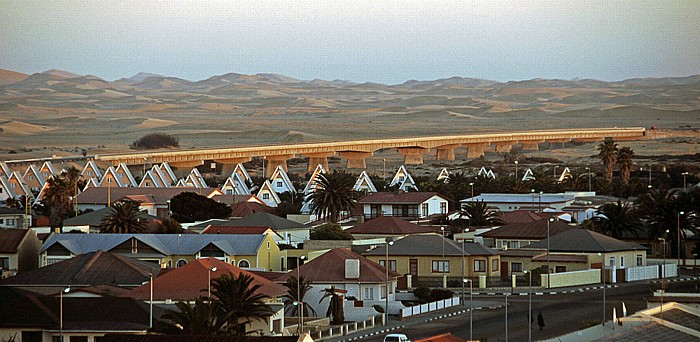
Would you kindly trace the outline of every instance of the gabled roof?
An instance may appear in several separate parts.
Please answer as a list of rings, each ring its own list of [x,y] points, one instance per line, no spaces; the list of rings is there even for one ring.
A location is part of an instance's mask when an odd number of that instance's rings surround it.
[[[6,163],[7,162],[0,162],[0,173],[1,171],[0,176],[5,176],[6,178],[10,176],[12,172],[12,171]]]
[[[360,204],[419,204],[428,200],[434,196],[438,196],[446,200],[449,200],[445,197],[435,192],[374,192],[362,197],[359,201]]]
[[[93,177],[100,179],[102,179],[102,174],[100,170],[97,166],[94,160],[89,160],[86,165],[81,172],[81,177],[83,178],[88,177],[92,178]],[[89,176],[85,174],[88,169],[92,170],[94,174]]]
[[[183,180],[183,183],[187,186],[193,187],[196,188],[203,188],[202,184],[200,180],[201,179],[191,173]]]
[[[158,277],[153,280],[153,291],[154,299],[159,300],[171,299],[174,300],[188,300],[207,295],[209,270],[215,267],[218,269],[214,272],[211,272],[211,278],[215,279],[225,274],[231,273],[237,277],[241,274],[245,274],[253,277],[252,285],[261,285],[259,292],[269,297],[274,298],[283,296],[286,292],[286,288],[280,285],[276,284],[265,278],[214,258],[201,258],[193,261],[185,265],[170,271]],[[140,299],[144,300],[150,298],[150,283],[145,284],[136,288],[126,295],[132,298]]]
[[[410,174],[409,174],[404,165],[401,165],[394,176],[389,186],[394,186],[398,185],[400,190],[404,191],[408,191],[409,187],[417,191],[418,189],[415,182]]]
[[[240,163],[238,163],[235,168],[232,174],[239,174],[244,181],[247,182],[252,182],[252,180],[250,176],[244,166]]]
[[[241,194],[237,195],[217,194],[210,198],[220,203],[223,203],[229,205],[233,205],[239,203],[247,202],[254,203],[264,204],[265,203],[256,196],[248,194],[249,195]]]
[[[320,164],[319,164],[311,175],[303,191],[304,195],[308,195],[316,189],[317,185],[317,177],[321,174],[326,172],[322,165]]]
[[[232,189],[232,195],[249,195],[251,194],[250,190],[246,184],[238,173],[234,173],[229,177],[227,178],[225,182],[221,187],[222,192],[227,193],[226,189]]]
[[[148,181],[153,185],[149,187],[151,187],[160,188],[165,187],[160,177],[156,176],[156,175],[153,170],[148,170],[142,179],[138,186],[142,188],[148,187],[150,186],[146,186]]]
[[[541,219],[536,221],[527,223],[510,223],[477,235],[485,238],[508,239],[542,240],[547,238],[547,223],[550,222],[546,219]],[[555,236],[556,234],[576,228],[567,222],[558,220],[549,223],[549,232],[550,236]]]
[[[20,273],[15,276],[0,281],[0,285],[25,286],[36,286],[40,285],[53,286],[87,286],[105,284],[121,286],[139,286],[149,279],[149,273],[152,272],[157,275],[160,270],[160,265],[138,260],[124,255],[100,251],[96,251],[76,256],[35,270]]]
[[[42,172],[47,171],[49,174],[49,176],[54,176],[59,174],[55,168],[54,167],[51,161],[45,161],[39,169],[39,172],[44,173]]]
[[[448,168],[443,168],[437,178],[437,180],[448,180],[450,175],[450,174],[447,169]]]
[[[260,188],[257,194],[257,197],[264,201],[267,205],[272,206],[273,203],[275,207],[282,202],[281,201],[281,200],[277,194],[274,190],[269,180],[266,180]],[[270,194],[270,198],[269,200],[265,200],[263,194],[266,193]]]
[[[281,236],[269,227],[257,226],[250,227],[240,226],[217,226],[211,225],[201,232],[201,234],[229,234],[252,235],[257,235],[269,233],[274,234],[282,238]]]
[[[378,264],[346,248],[337,248],[329,251],[301,265],[298,270],[294,270],[276,279],[276,282],[284,283],[288,278],[297,276],[297,272],[308,281],[315,283],[382,283],[386,282],[386,269]],[[359,260],[360,266],[359,278],[354,278],[350,279],[345,277],[345,260],[354,259]],[[389,274],[392,279],[401,276],[399,273],[390,270]]]
[[[128,186],[136,187],[138,185],[135,180],[129,169],[125,163],[120,163],[115,170],[117,174],[121,173],[125,175],[127,179],[126,181],[122,180],[123,182],[127,183]]]
[[[622,241],[587,229],[571,229],[549,237],[549,248],[550,252],[569,252],[592,253],[602,253],[633,250],[644,250],[648,248],[635,243]],[[547,239],[522,247],[529,249],[547,249]]]
[[[114,187],[110,189],[112,202],[116,199],[122,198],[133,195],[148,195],[153,197],[153,203],[163,205],[167,204],[167,201],[184,192],[202,193],[201,195],[211,198],[221,193],[218,189],[214,188],[197,189],[193,188],[151,188],[129,187],[120,188]],[[108,191],[107,187],[89,187],[78,195],[78,204],[106,204],[108,199]]]
[[[280,191],[279,193],[288,191],[294,193],[298,192],[294,187],[294,186],[287,173],[282,166],[283,165],[278,165],[270,178],[270,183],[280,181],[284,182],[282,188],[287,190],[285,191]],[[276,186],[272,186],[271,189],[275,189]],[[274,191],[277,192],[277,190]]]
[[[564,181],[565,179],[571,175],[571,173],[568,167],[565,167],[565,168],[562,173],[560,177],[558,178],[558,182],[560,183]]]
[[[7,178],[1,175],[0,176],[0,188],[2,188],[9,198],[14,198],[18,197],[14,190],[11,186]]]
[[[522,178],[522,182],[523,181],[535,180],[536,179],[531,169],[529,168],[528,168]]]
[[[91,187],[100,187],[100,185],[98,179],[93,177],[93,178],[88,179],[85,186],[83,189],[84,192],[86,188],[87,189]]]
[[[41,174],[39,170],[35,165],[31,164],[30,164],[24,174],[23,177],[26,181],[28,179],[27,175],[31,174],[35,176],[35,178],[42,188],[46,181],[42,175]]]
[[[532,211],[526,210],[513,210],[515,211],[498,212],[498,216],[499,220],[505,224],[516,223],[528,223],[536,221],[541,220],[550,216],[544,213],[537,213]]]
[[[346,230],[348,233],[355,234],[367,234],[390,235],[403,235],[423,233],[431,232],[435,232],[440,229],[437,227],[422,226],[412,223],[400,218],[391,216],[381,216],[374,219],[366,221]]]
[[[0,254],[13,254],[17,253],[19,246],[28,234],[33,234],[33,231],[25,229],[0,229]]]
[[[283,218],[273,214],[265,212],[259,212],[254,214],[233,220],[227,225],[234,226],[258,226],[269,227],[276,231],[280,231],[284,230],[306,228],[303,224]]]
[[[389,247],[389,256],[442,256],[442,250],[444,240],[444,256],[462,256],[462,244],[450,239],[444,238],[439,234],[428,233],[424,234],[409,235],[395,241],[393,245]],[[464,255],[497,255],[496,251],[476,243],[464,243]],[[362,254],[366,255],[385,255],[385,244],[383,244]]]
[[[15,171],[10,176],[7,180],[11,187],[12,182],[13,183],[18,185],[17,187],[13,188],[13,190],[15,194],[20,196],[25,195],[28,193],[28,189],[27,189],[25,180],[24,179],[19,172]]]
[[[177,178],[173,171],[167,162],[162,162],[159,167],[160,169],[164,174],[167,178],[163,179],[170,184],[168,185],[174,185],[175,182],[176,184]]]
[[[240,217],[240,218],[252,215],[258,213],[269,213],[271,214],[275,212],[275,209],[268,206],[262,203],[250,202],[245,201],[231,205],[232,210],[231,217]]]
[[[121,179],[117,174],[115,169],[111,165],[105,172],[100,182],[100,187],[104,187],[119,188],[127,187],[129,185]],[[115,180],[113,182],[109,180]]]
[[[159,182],[161,183],[163,187],[170,187],[171,185],[168,177],[165,172],[162,171],[161,168],[156,165],[154,165],[151,169],[152,172],[154,176],[158,178]]]
[[[201,174],[197,168],[193,168],[189,174],[196,178],[197,183],[198,181],[199,187],[203,188],[208,187],[208,186],[204,180],[204,179]]]
[[[87,225],[94,226],[99,225],[104,218],[108,215],[113,212],[113,209],[109,207],[105,207],[105,208],[90,212],[77,216],[66,219],[63,222],[64,227],[77,226],[83,226]],[[155,216],[150,215],[145,211],[139,211],[139,217],[144,220],[158,220],[159,218]]]
[[[371,179],[367,173],[366,171],[362,171],[358,177],[353,187],[353,190],[358,191],[362,191],[366,190],[368,192],[377,192],[377,190]]]

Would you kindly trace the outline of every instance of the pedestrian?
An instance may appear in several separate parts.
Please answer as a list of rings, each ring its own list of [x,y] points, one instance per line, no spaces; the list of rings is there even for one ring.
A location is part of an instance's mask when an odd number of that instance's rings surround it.
[[[543,328],[545,325],[542,313],[541,314],[541,310],[538,314],[537,321],[538,327],[539,325],[540,330],[543,330]]]

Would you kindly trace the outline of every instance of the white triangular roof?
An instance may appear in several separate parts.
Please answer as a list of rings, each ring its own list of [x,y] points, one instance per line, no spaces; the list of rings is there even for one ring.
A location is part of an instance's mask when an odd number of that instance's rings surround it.
[[[0,194],[0,199],[4,200],[8,198],[14,198],[18,197],[14,191],[11,187],[8,180],[4,175],[0,175],[0,186],[3,190]]]
[[[3,174],[0,175],[0,176],[4,176],[7,178],[11,176],[12,172],[12,171],[9,167],[5,162],[0,162],[0,172],[1,170]]]
[[[489,178],[496,179],[496,177],[492,169],[489,169],[487,173],[486,172],[486,177]]]
[[[245,168],[242,163],[238,163],[235,168],[232,174],[239,174],[241,177],[241,179],[248,183],[252,183],[252,180],[250,176]]]
[[[281,202],[280,198],[274,190],[269,180],[265,180],[265,181],[258,192],[256,196],[262,200],[266,204],[271,207],[277,207]],[[266,200],[264,194],[269,194],[269,198]]]
[[[195,187],[207,188],[208,186],[201,174],[198,170],[197,168],[193,168],[190,173],[191,176],[196,177],[196,181],[198,184],[199,185]]]
[[[272,175],[270,179],[271,187],[275,192],[280,193],[288,192],[295,193],[297,192],[283,167],[279,164]],[[277,186],[277,182],[282,182],[281,186]]]
[[[39,203],[43,197],[46,190],[49,186],[48,182],[45,182],[40,191],[36,197],[33,202],[33,205],[35,205]]]
[[[306,196],[315,190],[317,186],[317,177],[321,174],[326,172],[322,165],[320,163],[315,169],[305,187],[303,192]]]
[[[175,187],[188,187],[188,186],[185,181],[185,179],[181,179],[176,183]]]
[[[221,189],[224,194],[229,194],[226,190],[231,190],[230,194],[237,195],[251,195],[251,191],[243,180],[241,174],[233,172],[231,176],[227,178],[224,184]]]
[[[167,162],[164,162],[160,164],[159,169],[162,171],[166,178],[163,178],[163,181],[169,183],[169,185],[174,185],[176,184],[178,180],[176,176],[171,168]]]
[[[531,169],[529,168],[528,168],[522,178],[522,182],[523,181],[535,180],[537,178],[535,178],[533,173]]]
[[[28,188],[27,190],[26,184],[23,178],[19,172],[15,171],[16,172],[12,172],[12,173],[8,179],[8,182],[10,186],[14,183],[19,185],[19,187],[12,188],[16,196],[20,196],[25,195],[28,193]]]
[[[449,177],[450,174],[446,168],[443,168],[437,178],[438,182],[440,180],[445,180],[445,181],[450,178]]]
[[[163,187],[167,188],[171,187],[171,185],[165,172],[163,172],[159,166],[155,165],[151,168],[151,172],[152,172],[154,177],[159,181],[162,186]]]
[[[358,177],[353,187],[354,191],[358,191],[377,192],[377,190],[371,179],[368,175],[366,171],[362,171]]]
[[[58,173],[54,167],[51,161],[45,161],[41,167],[39,168],[39,172],[42,173],[45,171],[46,171],[49,173],[49,177],[53,175],[58,175]]]
[[[413,179],[406,169],[404,165],[401,165],[394,176],[389,186],[399,185],[399,189],[403,191],[408,191],[409,188],[414,188],[412,189],[418,190],[414,180]]]
[[[127,187],[128,185],[117,176],[116,171],[111,165],[105,172],[100,181],[100,186],[103,187],[110,187],[108,186],[117,187]],[[106,180],[109,178],[110,179],[114,179],[116,184],[112,184]],[[110,176],[112,177],[108,177],[108,175]]]
[[[94,160],[89,160],[86,165],[83,169],[81,173],[81,178],[90,178],[94,177],[100,179],[104,178],[103,177],[102,173],[95,163]],[[90,175],[85,175],[85,173],[88,169],[92,170],[94,174]]]
[[[202,188],[202,186],[198,177],[192,173],[190,173],[183,181],[186,187]]]
[[[151,186],[149,187],[158,188],[163,188],[164,186],[161,179],[157,176],[153,170],[148,170],[144,176],[138,186],[142,188],[147,187],[148,181],[150,181]]]
[[[478,176],[488,176],[488,172],[485,168],[485,166],[482,166],[479,171],[478,174]]]
[[[26,180],[25,181],[29,178],[27,177],[29,174],[33,174],[40,185],[39,188],[43,187],[43,186],[46,181],[39,170],[35,165],[31,164],[31,166],[30,164],[22,177]]]
[[[129,186],[135,187],[139,185],[136,182],[129,169],[125,163],[120,163],[115,170],[116,175],[117,174],[121,173],[125,175],[127,179],[121,179],[123,183],[126,183],[128,187]]]
[[[566,178],[570,176],[571,173],[569,168],[567,167],[566,166],[558,180],[558,182],[563,182]]]
[[[100,183],[99,183],[98,179],[93,177],[88,180],[87,181],[85,187],[84,185],[83,191],[88,188],[91,187],[100,187]]]

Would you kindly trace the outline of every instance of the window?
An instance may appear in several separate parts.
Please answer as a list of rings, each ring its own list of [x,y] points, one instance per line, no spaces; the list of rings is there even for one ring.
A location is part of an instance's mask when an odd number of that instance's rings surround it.
[[[231,195],[233,194],[233,190],[231,189],[226,189],[226,193],[227,195]]]
[[[615,267],[615,259],[614,257],[610,257],[609,260],[609,266],[614,267]]]
[[[273,321],[273,326],[272,328],[274,333],[282,333],[282,319],[276,319],[274,320]]]
[[[266,200],[270,198],[270,194],[268,193],[263,193],[262,196],[263,199]]]
[[[16,188],[16,184],[14,183],[10,183],[11,187],[12,188]]]
[[[440,210],[441,214],[446,214],[447,212],[447,203],[445,202],[441,202],[440,205]]]
[[[474,271],[477,272],[485,272],[486,270],[486,260],[474,260]]]
[[[561,273],[566,272],[566,266],[555,266],[555,273]]]
[[[48,176],[48,172],[43,172],[42,174],[44,178],[47,178]]]
[[[85,173],[89,176],[92,176],[93,174],[94,173],[90,170],[89,170]]]
[[[641,254],[637,254],[639,255],[636,255],[636,266],[643,266],[643,256]]]
[[[421,204],[422,210],[422,216],[428,216],[429,211],[429,207],[428,203],[423,203]]]
[[[369,287],[365,287],[367,288],[364,288],[364,295],[363,299],[366,300],[372,300],[374,299],[373,294],[373,288]]]
[[[450,265],[448,260],[433,260],[432,263],[432,272],[436,273],[439,272],[450,272]]]
[[[34,176],[32,175],[28,175],[28,180],[34,180]]]
[[[383,285],[384,286],[381,286],[380,290],[381,294],[381,298],[379,299],[383,299],[386,298],[387,292],[387,287]]]
[[[522,267],[522,263],[511,263],[511,272],[521,272],[523,271]]]
[[[243,268],[248,268],[250,267],[250,263],[246,260],[240,260],[238,264],[238,267]]]
[[[9,269],[9,257],[0,257],[0,268],[5,270]]]
[[[389,260],[389,269],[393,271],[396,271],[396,264],[397,266],[396,260]],[[387,260],[379,260],[379,262],[380,266],[385,267],[386,261]]]
[[[276,184],[277,187],[280,188],[282,187],[282,181],[277,181]]]
[[[15,225],[15,219],[12,219],[8,218],[7,220],[6,218],[5,225],[9,227],[14,227]]]
[[[88,341],[88,337],[86,336],[70,336],[69,341],[70,342],[86,342]]]
[[[498,259],[493,259],[492,262],[492,270],[494,271],[498,271],[499,263]]]
[[[625,267],[625,261],[624,256],[620,256],[620,267],[623,268]]]
[[[131,253],[134,254],[138,253],[138,240],[134,238],[134,239],[131,240]]]
[[[405,179],[405,177],[403,176],[399,176],[399,182],[403,182]]]
[[[187,264],[187,261],[183,259],[181,259],[177,261],[177,263],[176,267],[178,267],[178,268],[183,266]]]

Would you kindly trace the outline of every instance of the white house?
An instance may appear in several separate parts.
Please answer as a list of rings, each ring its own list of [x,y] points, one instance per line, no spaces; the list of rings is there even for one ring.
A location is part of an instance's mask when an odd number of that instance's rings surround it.
[[[376,188],[366,171],[362,171],[358,177],[353,187],[353,190],[360,192],[368,193],[372,192],[377,192]]]
[[[83,169],[81,173],[81,179],[85,179],[96,178],[101,180],[103,178],[101,170],[97,167],[96,163],[92,160],[90,160]]]
[[[432,215],[439,214],[447,214],[448,210],[449,200],[444,196],[434,192],[377,192],[368,194],[359,200],[359,204],[363,207],[363,215],[368,219],[375,218],[381,216],[393,216],[405,218],[411,220],[426,218]]]
[[[409,191],[407,190],[412,189],[418,192],[418,189],[415,182],[404,166],[405,165],[401,165],[397,171],[389,185],[390,187],[394,186],[398,186],[400,190],[405,191]]]
[[[438,182],[440,180],[442,180],[446,182],[449,178],[450,175],[447,169],[448,168],[443,168],[437,178]]]
[[[270,179],[270,183],[272,188],[277,194],[281,194],[285,192],[295,193],[297,192],[283,167],[280,164],[275,170],[272,175]]]
[[[231,176],[227,178],[221,189],[224,194],[231,195],[250,195],[251,192],[246,183],[242,177],[240,173],[233,172]]]
[[[521,194],[504,194],[495,193],[491,194],[482,194],[473,198],[467,198],[459,201],[462,207],[468,203],[478,201],[482,201],[492,208],[504,212],[508,211],[521,210],[555,211],[560,212],[565,207],[569,206],[574,202],[575,196],[571,194],[558,193],[554,194],[550,193],[541,194],[537,193]]]
[[[267,205],[271,207],[276,208],[281,202],[281,200],[277,194],[274,190],[269,180],[265,180],[265,181],[258,191],[257,196],[259,198]]]

